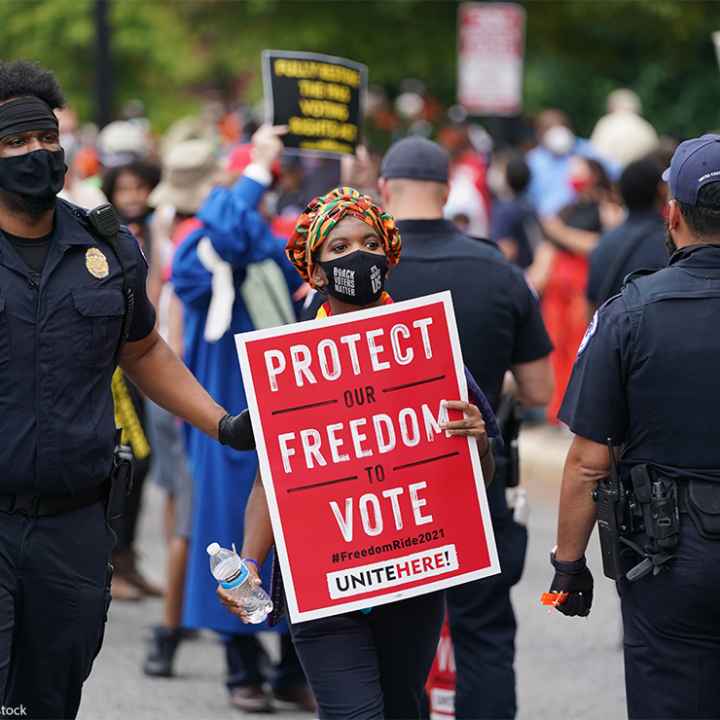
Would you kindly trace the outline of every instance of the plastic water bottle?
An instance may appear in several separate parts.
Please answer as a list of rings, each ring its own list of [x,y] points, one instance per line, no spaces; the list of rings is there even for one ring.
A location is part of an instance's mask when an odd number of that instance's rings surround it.
[[[216,541],[207,546],[207,551],[210,561],[210,570],[213,576],[225,590],[229,590],[242,607],[248,618],[250,623],[255,624],[262,623],[273,608],[273,604],[269,596],[260,585],[256,586],[251,584],[249,572],[246,564],[233,549],[222,548]]]

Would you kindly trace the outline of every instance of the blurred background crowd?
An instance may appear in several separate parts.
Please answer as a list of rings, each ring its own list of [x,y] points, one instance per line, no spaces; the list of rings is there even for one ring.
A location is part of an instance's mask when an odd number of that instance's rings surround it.
[[[59,113],[61,139],[69,169],[62,197],[89,209],[109,200],[140,242],[150,265],[150,296],[157,307],[161,332],[183,354],[183,309],[171,286],[173,252],[199,224],[196,215],[214,185],[230,186],[251,162],[251,137],[264,120],[259,73],[259,51],[267,47],[335,53],[369,65],[364,138],[356,157],[343,160],[284,154],[273,167],[273,182],[261,206],[275,236],[288,237],[299,214],[311,198],[343,182],[375,195],[381,156],[393,141],[411,134],[433,138],[451,155],[450,195],[444,213],[470,236],[493,240],[508,260],[521,267],[538,296],[554,348],[555,394],[537,421],[554,424],[577,350],[595,309],[618,291],[626,274],[640,268],[661,268],[667,261],[663,215],[666,190],[660,176],[679,140],[720,126],[716,90],[718,69],[709,32],[720,25],[720,7],[714,3],[629,2],[599,3],[527,3],[523,112],[509,117],[473,117],[454,99],[457,2],[371,2],[316,3],[273,0],[189,3],[92,2],[84,0],[0,4],[0,31],[4,56],[32,58],[54,69],[72,103]],[[114,558],[113,599],[137,603],[146,597],[166,595],[164,614],[155,629],[143,670],[150,675],[171,675],[175,650],[183,637],[183,591],[190,543],[209,540],[193,537],[192,473],[185,460],[181,427],[127,384],[141,429],[129,438],[136,456],[135,484]],[[167,491],[165,522],[169,572],[163,586],[141,572],[134,534],[147,475]],[[257,652],[241,644],[228,653],[228,669],[258,665]],[[264,698],[238,698],[239,708],[264,707]],[[299,693],[287,699],[310,708],[313,700]],[[306,288],[301,287],[291,299],[301,304]]]

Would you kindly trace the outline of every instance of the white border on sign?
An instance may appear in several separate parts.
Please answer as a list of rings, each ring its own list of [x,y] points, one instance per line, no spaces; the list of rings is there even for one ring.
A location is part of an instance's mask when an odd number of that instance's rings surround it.
[[[367,90],[368,76],[367,66],[361,63],[344,58],[325,54],[300,51],[283,51],[266,49],[261,52],[261,67],[264,101],[265,123],[272,123],[274,111],[270,57],[281,57],[298,58],[345,65],[356,69],[361,75],[361,82],[359,90],[358,121],[358,145],[361,133],[365,110],[365,94]],[[303,155],[336,159],[344,156],[339,153],[332,153],[314,150],[307,150],[296,148],[285,148],[284,152],[293,155]]]
[[[308,330],[335,325],[340,325],[411,309],[442,303],[445,311],[456,376],[462,399],[467,400],[468,394],[463,361],[451,293],[445,291],[423,297],[325,318],[236,334],[235,339],[248,407],[254,432],[262,483],[265,490],[273,531],[276,550],[282,574],[290,619],[294,623],[322,618],[381,605],[445,589],[499,573],[500,568],[477,445],[471,438],[467,439],[478,501],[484,524],[490,563],[488,567],[420,586],[392,592],[369,599],[351,601],[304,612],[299,610],[270,466],[246,345],[257,340],[301,333]]]

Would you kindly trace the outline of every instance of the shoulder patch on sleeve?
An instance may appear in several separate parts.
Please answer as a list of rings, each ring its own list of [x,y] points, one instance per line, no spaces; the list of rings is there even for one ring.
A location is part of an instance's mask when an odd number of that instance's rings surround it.
[[[651,269],[646,268],[635,270],[627,274],[624,278],[622,283],[623,287],[637,278],[653,274],[657,272],[657,268]]]
[[[593,316],[590,322],[583,338],[579,346],[577,354],[579,356],[586,348],[597,329],[598,323],[598,311],[596,311]]]

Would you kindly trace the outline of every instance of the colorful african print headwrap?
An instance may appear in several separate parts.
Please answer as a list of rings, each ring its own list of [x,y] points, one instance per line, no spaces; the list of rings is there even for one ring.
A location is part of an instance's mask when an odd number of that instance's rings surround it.
[[[374,230],[383,243],[390,268],[399,262],[401,247],[400,234],[393,217],[375,204],[369,196],[365,195],[350,187],[338,187],[324,195],[312,200],[298,219],[295,229],[288,242],[286,252],[288,257],[306,281],[311,282],[313,266],[313,254],[323,244],[334,227],[345,217],[352,216],[364,222]]]

